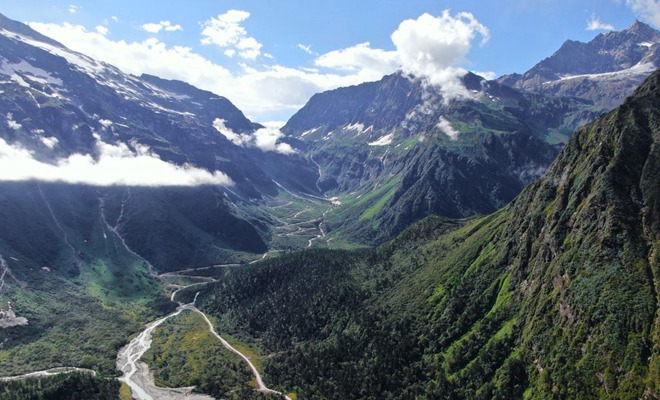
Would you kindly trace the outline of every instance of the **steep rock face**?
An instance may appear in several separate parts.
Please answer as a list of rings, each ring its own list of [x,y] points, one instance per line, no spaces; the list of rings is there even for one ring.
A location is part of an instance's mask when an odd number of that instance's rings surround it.
[[[660,396],[660,189],[660,72],[656,72],[620,107],[578,131],[542,178],[524,190],[511,204],[489,217],[467,221],[450,221],[433,217],[412,226],[396,239],[370,252],[320,252],[295,255],[228,275],[210,291],[200,295],[200,306],[217,317],[222,329],[260,339],[265,348],[279,353],[264,367],[270,379],[308,399],[377,398],[385,393],[390,398],[542,399],[571,398],[652,399]],[[289,307],[291,301],[306,307]]]
[[[355,136],[365,134],[364,140],[368,140],[378,136],[373,133],[381,131],[388,131],[398,126],[412,110],[423,102],[423,92],[420,81],[412,81],[401,74],[386,75],[380,82],[370,82],[345,88],[341,88],[314,95],[302,109],[292,116],[283,129],[287,133],[293,136],[310,140],[320,139],[329,133],[338,130],[343,130],[351,133]]]
[[[593,101],[595,105],[604,109],[611,109],[621,104],[644,79],[660,65],[659,51],[660,47],[660,32],[637,20],[630,28],[619,32],[610,32],[601,34],[588,43],[569,40],[565,42],[557,52],[539,63],[522,75],[516,74],[504,76],[497,80],[501,83],[529,91],[554,95],[573,96]]]
[[[439,88],[429,85],[423,80],[396,73],[379,81],[317,94],[289,120],[283,130],[290,135],[304,141],[321,171],[320,188],[342,198],[344,205],[326,216],[328,229],[337,229],[364,243],[378,243],[397,234],[410,223],[431,214],[457,218],[492,212],[505,204],[542,173],[557,153],[557,148],[550,143],[564,142],[575,127],[596,116],[588,102],[570,98],[549,97],[525,93],[495,82],[489,82],[474,74],[467,74],[462,80],[470,97],[446,101]]]

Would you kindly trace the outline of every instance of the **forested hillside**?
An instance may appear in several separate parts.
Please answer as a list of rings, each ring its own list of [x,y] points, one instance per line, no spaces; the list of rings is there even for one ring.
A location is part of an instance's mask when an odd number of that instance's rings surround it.
[[[658,313],[658,289],[660,269],[660,72],[656,72],[619,108],[577,132],[544,177],[499,212],[480,219],[454,222],[433,217],[409,228],[399,238],[372,251],[354,252],[319,251],[296,254],[232,272],[199,297],[202,308],[218,318],[221,330],[256,341],[275,354],[265,367],[268,379],[306,399],[515,398],[615,398],[620,399],[657,398],[660,394],[660,317]]]

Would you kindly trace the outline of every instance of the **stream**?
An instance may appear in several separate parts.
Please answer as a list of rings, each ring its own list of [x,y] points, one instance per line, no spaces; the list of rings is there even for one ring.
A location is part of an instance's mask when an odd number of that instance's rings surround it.
[[[264,383],[260,374],[249,358],[235,348],[217,333],[210,320],[203,312],[196,308],[195,304],[199,292],[197,292],[192,302],[185,304],[179,303],[179,307],[173,312],[146,325],[144,330],[119,351],[117,358],[117,368],[124,374],[118,379],[130,387],[134,400],[210,400],[214,398],[206,395],[192,393],[194,387],[174,388],[162,388],[156,386],[154,376],[150,371],[148,365],[139,360],[150,347],[152,342],[152,334],[156,328],[167,320],[178,315],[187,310],[199,313],[208,325],[209,331],[227,349],[243,359],[248,365],[257,383],[257,391],[269,394],[278,394],[286,399],[291,400],[287,395],[269,388]],[[214,280],[207,282],[196,283],[179,288],[172,293],[170,300],[174,302],[178,292],[191,287],[204,285],[214,282]],[[169,273],[170,277],[177,273]]]

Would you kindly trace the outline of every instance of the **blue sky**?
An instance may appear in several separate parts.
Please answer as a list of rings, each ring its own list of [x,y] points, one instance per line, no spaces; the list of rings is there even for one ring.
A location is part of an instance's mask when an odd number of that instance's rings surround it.
[[[446,77],[444,71],[471,70],[497,76],[513,72],[523,72],[555,51],[567,39],[586,41],[609,29],[626,29],[638,18],[657,28],[660,24],[660,4],[658,0],[481,0],[445,1],[411,0],[347,1],[258,0],[238,1],[209,0],[181,1],[52,1],[23,0],[4,3],[0,11],[10,18],[29,23],[36,29],[62,42],[69,47],[116,65],[126,71],[135,74],[146,72],[172,79],[181,79],[228,97],[250,117],[258,121],[285,120],[315,92],[376,79],[402,66],[411,72]],[[415,61],[414,56],[427,50],[432,62],[422,65]]]

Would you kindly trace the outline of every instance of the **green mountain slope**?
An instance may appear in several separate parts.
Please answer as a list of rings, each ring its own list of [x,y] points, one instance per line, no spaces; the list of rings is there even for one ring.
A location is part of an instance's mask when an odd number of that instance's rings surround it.
[[[319,167],[320,178],[318,185],[320,190],[341,200],[341,206],[327,213],[325,228],[337,239],[347,238],[353,242],[374,245],[391,239],[412,223],[432,214],[453,218],[462,218],[492,213],[512,200],[527,185],[540,177],[559,152],[558,143],[564,143],[577,127],[596,118],[602,110],[585,100],[557,96],[551,97],[523,92],[469,73],[461,79],[470,97],[446,100],[437,86],[399,72],[380,80],[317,94],[288,121],[283,131],[301,140],[307,147],[305,151]]]
[[[551,399],[556,398],[658,398],[660,394],[660,315],[658,311],[660,273],[660,72],[656,72],[620,107],[578,131],[542,179],[529,187],[507,207],[483,219],[452,221],[433,217],[411,227],[395,240],[371,251],[347,252],[318,251],[295,254],[229,273],[212,289],[200,295],[201,307],[218,318],[220,330],[260,343],[261,347],[275,353],[265,367],[268,379],[306,399],[515,398]]]

